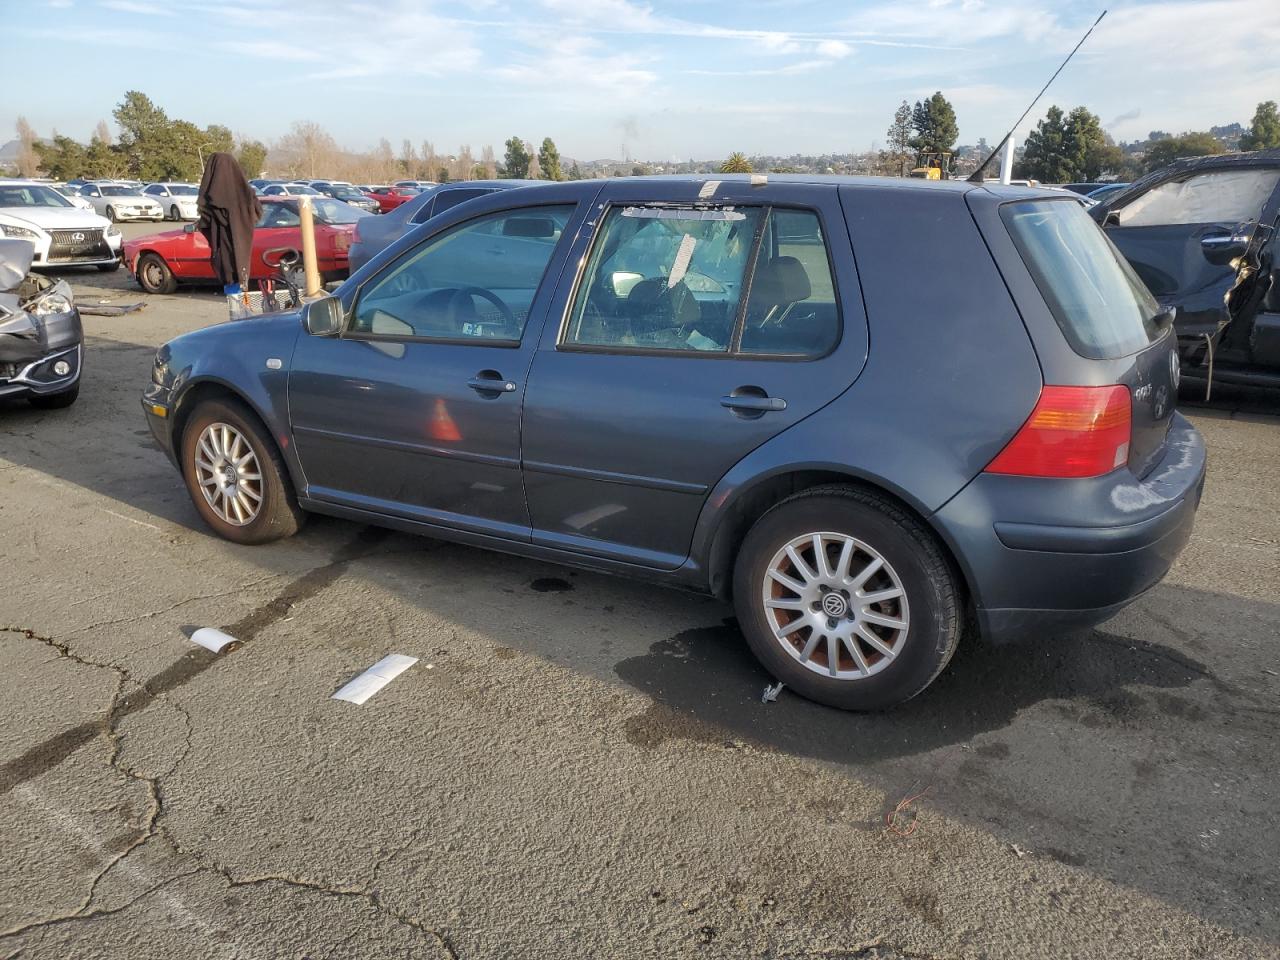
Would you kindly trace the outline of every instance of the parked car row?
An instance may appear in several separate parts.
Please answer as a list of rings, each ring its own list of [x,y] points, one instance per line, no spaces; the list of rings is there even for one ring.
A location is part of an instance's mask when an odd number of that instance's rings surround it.
[[[103,271],[112,271],[119,267],[122,236],[110,220],[91,210],[82,209],[54,188],[36,181],[0,180],[0,238],[25,240],[33,246],[32,266],[38,267],[92,265]]]

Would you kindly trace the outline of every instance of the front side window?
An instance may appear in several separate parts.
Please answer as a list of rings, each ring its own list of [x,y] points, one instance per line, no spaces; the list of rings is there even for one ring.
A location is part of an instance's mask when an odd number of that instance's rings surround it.
[[[369,283],[359,294],[348,334],[477,342],[519,342],[541,280],[574,209],[572,205],[514,209],[464,223],[422,244]]]
[[[610,210],[596,239],[561,344],[625,351],[670,350],[710,355],[741,354],[812,358],[827,354],[839,336],[839,316],[825,239],[815,212],[753,207],[702,210],[647,207],[623,207]]]
[[[0,207],[69,207],[74,206],[67,199],[51,188],[38,185],[11,186],[0,183]]]
[[[300,225],[300,217],[296,208],[291,204],[276,202],[263,204],[263,212],[257,226],[265,228],[295,227]]]
[[[1258,218],[1280,179],[1280,170],[1268,169],[1212,171],[1193,176],[1188,179],[1163,183],[1142,194],[1117,212],[1119,226],[1132,227],[1184,224],[1237,223]]]

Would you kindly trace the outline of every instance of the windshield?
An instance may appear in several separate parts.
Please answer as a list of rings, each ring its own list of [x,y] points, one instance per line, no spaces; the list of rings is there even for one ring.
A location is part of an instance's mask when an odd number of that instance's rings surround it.
[[[337,198],[345,200],[350,199],[364,199],[363,195],[351,187],[343,186],[339,186],[331,188],[332,195]]]
[[[41,185],[8,185],[0,184],[0,207],[73,207],[69,201],[51,188]]]
[[[198,196],[198,187],[191,185],[173,184],[168,186],[170,194],[176,196]]]
[[[320,192],[308,186],[298,185],[291,185],[286,188],[289,194],[294,195],[321,196]]]
[[[351,206],[341,201],[326,198],[312,202],[315,217],[322,222],[330,224],[351,224],[364,217],[369,216],[367,212]]]
[[[117,186],[105,185],[100,188],[103,196],[132,196],[137,194],[137,189],[125,186]]]
[[[1001,214],[1013,240],[1062,331],[1076,353],[1095,360],[1123,357],[1147,346],[1160,337],[1160,328],[1154,321],[1160,309],[1154,297],[1104,233],[1075,201],[1048,200],[1008,203],[1001,208]]]

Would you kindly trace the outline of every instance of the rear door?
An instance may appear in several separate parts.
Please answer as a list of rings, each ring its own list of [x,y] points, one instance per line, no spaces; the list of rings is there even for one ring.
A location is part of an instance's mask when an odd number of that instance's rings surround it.
[[[1105,230],[1161,304],[1178,307],[1176,325],[1180,335],[1188,337],[1217,336],[1232,318],[1227,298],[1239,279],[1238,266],[1213,263],[1205,256],[1204,241],[1230,237],[1244,221],[1262,220],[1280,181],[1280,170],[1254,167],[1235,169],[1213,169],[1162,182],[1108,210]]]
[[[689,554],[692,531],[709,491],[731,467],[757,447],[831,401],[855,380],[867,356],[867,328],[846,229],[834,185],[770,184],[624,180],[607,185],[568,258],[580,272],[564,272],[530,373],[523,425],[522,458],[534,543],[664,569],[677,568]]]

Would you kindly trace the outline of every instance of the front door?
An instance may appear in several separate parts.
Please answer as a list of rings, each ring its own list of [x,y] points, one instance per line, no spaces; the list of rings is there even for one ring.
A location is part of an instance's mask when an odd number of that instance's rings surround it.
[[[528,539],[528,518],[521,482],[519,456],[520,418],[525,376],[551,290],[543,290],[543,279],[574,216],[573,204],[527,206],[478,217],[440,231],[405,253],[361,286],[349,308],[346,328],[338,338],[301,337],[292,362],[289,395],[293,437],[307,482],[307,496],[313,500],[511,538]]]
[[[1158,183],[1122,205],[1106,209],[1106,232],[1158,300],[1164,305],[1177,307],[1176,326],[1179,336],[1190,338],[1217,337],[1234,316],[1228,297],[1241,276],[1238,264],[1211,261],[1212,243],[1228,239],[1245,221],[1275,222],[1275,198],[1280,170],[1243,166],[1237,169],[1212,169]]]
[[[867,355],[866,321],[835,185],[619,181],[608,186],[568,258],[584,265],[578,278],[566,269],[530,372],[523,431],[525,482],[535,543],[665,569],[678,567],[688,555],[693,529],[710,489],[734,464],[769,439],[831,401],[855,380]]]

